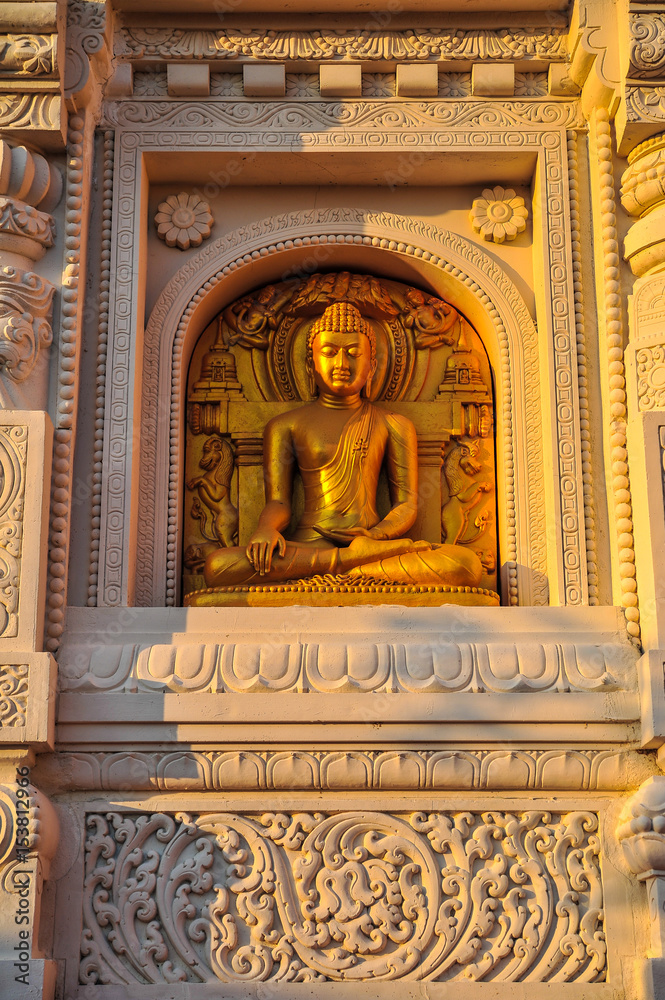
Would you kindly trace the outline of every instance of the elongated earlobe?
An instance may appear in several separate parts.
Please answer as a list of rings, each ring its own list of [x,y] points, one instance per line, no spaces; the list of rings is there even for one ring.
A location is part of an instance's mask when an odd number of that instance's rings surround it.
[[[306,364],[306,371],[310,395],[314,397],[318,395],[313,366],[308,358]]]

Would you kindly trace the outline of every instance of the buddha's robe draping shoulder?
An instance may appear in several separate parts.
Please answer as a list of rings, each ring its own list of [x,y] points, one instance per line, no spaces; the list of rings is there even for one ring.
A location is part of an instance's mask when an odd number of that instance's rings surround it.
[[[293,538],[300,541],[321,539],[313,529],[315,525],[322,528],[370,527],[377,523],[376,499],[376,485],[385,447],[383,435],[377,434],[377,425],[385,416],[371,403],[365,400],[344,425],[335,453],[328,462],[320,466],[307,466],[301,462],[300,468],[305,494],[305,510]]]

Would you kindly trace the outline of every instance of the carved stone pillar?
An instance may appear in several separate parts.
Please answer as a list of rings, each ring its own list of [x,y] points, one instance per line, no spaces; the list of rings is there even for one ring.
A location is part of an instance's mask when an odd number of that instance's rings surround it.
[[[54,243],[55,223],[49,212],[59,201],[63,182],[58,171],[42,155],[0,140],[0,405],[5,408],[45,409],[48,401],[48,349],[52,342],[51,316],[54,286],[32,270],[34,265]]]
[[[53,996],[56,976],[56,963],[44,956],[39,944],[40,916],[43,883],[48,878],[50,865],[58,842],[58,819],[51,803],[30,781],[30,758],[27,754],[5,753],[0,756],[0,941],[0,995],[9,997],[23,994],[48,1000]]]
[[[263,470],[263,445],[262,438],[251,432],[235,432],[232,438],[236,454],[237,482],[238,496],[260,498],[261,502],[264,495]],[[246,510],[238,503],[239,513],[238,545],[246,545],[256,525],[259,510]]]
[[[629,165],[622,178],[621,198],[624,209],[636,220],[626,235],[624,251],[637,278],[629,304],[630,331],[626,354],[630,462],[646,484],[646,489],[635,497],[635,568],[625,564],[621,572],[636,574],[641,596],[643,645],[649,651],[642,663],[642,695],[650,711],[644,723],[643,738],[648,745],[660,745],[665,739],[665,712],[657,707],[665,702],[661,694],[663,677],[652,661],[662,659],[660,651],[665,650],[665,573],[661,557],[665,540],[665,498],[662,462],[665,448],[665,272],[665,133],[640,144],[628,157]]]
[[[423,538],[433,541],[439,541],[441,536],[440,514],[441,510],[441,476],[443,452],[446,442],[440,435],[421,433],[418,440],[418,492],[419,498],[418,515],[411,534],[415,538]]]
[[[632,873],[645,884],[648,900],[649,945],[646,958],[636,959],[636,985],[639,990],[639,1000],[659,1000],[665,993],[665,777],[653,776],[646,781],[628,801],[622,813],[616,835],[623,850],[624,857]]]

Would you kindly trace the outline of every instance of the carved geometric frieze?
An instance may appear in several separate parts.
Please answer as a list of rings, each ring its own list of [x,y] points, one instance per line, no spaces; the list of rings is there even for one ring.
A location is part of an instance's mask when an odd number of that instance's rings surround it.
[[[567,24],[553,15],[551,24],[531,27],[384,30],[320,28],[313,30],[249,30],[218,28],[193,30],[154,27],[148,28],[123,28],[115,37],[115,56],[135,60],[238,60],[257,59],[283,62],[351,59],[379,61],[424,60],[444,61],[455,60],[565,60]]]
[[[86,815],[83,931],[81,939],[80,983],[88,984],[308,982],[313,983],[400,980],[462,981],[601,982],[607,978],[598,817],[592,811],[502,810],[485,811],[345,811],[177,814],[116,811]]]

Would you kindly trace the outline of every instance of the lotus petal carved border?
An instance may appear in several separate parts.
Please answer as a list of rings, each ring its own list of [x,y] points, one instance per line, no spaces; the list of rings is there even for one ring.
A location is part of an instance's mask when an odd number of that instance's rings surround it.
[[[377,61],[412,60],[424,61],[493,59],[518,60],[538,59],[565,60],[567,56],[566,35],[568,25],[562,22],[532,27],[477,28],[384,30],[319,28],[311,31],[207,29],[194,30],[163,28],[123,28],[116,37],[116,55],[132,59],[205,60],[238,60],[257,59],[282,61],[308,60],[319,61],[357,59]]]
[[[321,132],[320,141],[324,143],[327,129],[380,131],[392,135],[401,129],[436,128],[498,129],[541,126],[545,128],[572,127],[583,123],[578,103],[569,101],[549,102],[510,101],[494,102],[438,100],[406,103],[394,102],[387,106],[365,101],[345,102],[282,102],[218,101],[182,102],[141,100],[105,104],[105,125],[140,132],[142,144],[146,144],[152,132],[160,128],[168,128],[163,141],[171,145],[177,140],[182,144],[191,142],[191,133],[217,129],[255,129],[259,126],[279,132]],[[520,138],[523,144],[537,143],[540,137],[526,134]],[[511,137],[511,146],[517,143],[518,134]],[[407,142],[412,145],[417,137],[410,135]],[[491,136],[486,136],[483,143],[491,142]],[[206,146],[211,143],[207,135]]]
[[[468,790],[540,790],[599,791],[632,789],[653,774],[657,767],[650,757],[634,751],[600,750],[465,750],[259,751],[198,751],[181,749],[171,752],[63,752],[39,757],[38,780],[54,793],[77,791],[239,791],[274,790],[323,791]]]
[[[295,643],[273,644],[226,644],[69,646],[63,650],[60,662],[61,689],[84,691],[103,690],[224,693],[317,692],[321,693],[384,692],[435,693],[439,692],[604,691],[624,689],[629,682],[622,648],[617,647],[615,655],[594,645],[554,643],[490,644],[476,643],[372,644],[358,645]]]
[[[555,812],[541,809],[511,812],[286,812],[185,814],[121,812],[87,815],[80,981],[85,984],[236,982],[355,982],[383,980],[581,982],[604,982],[606,964],[598,818],[593,812]]]

